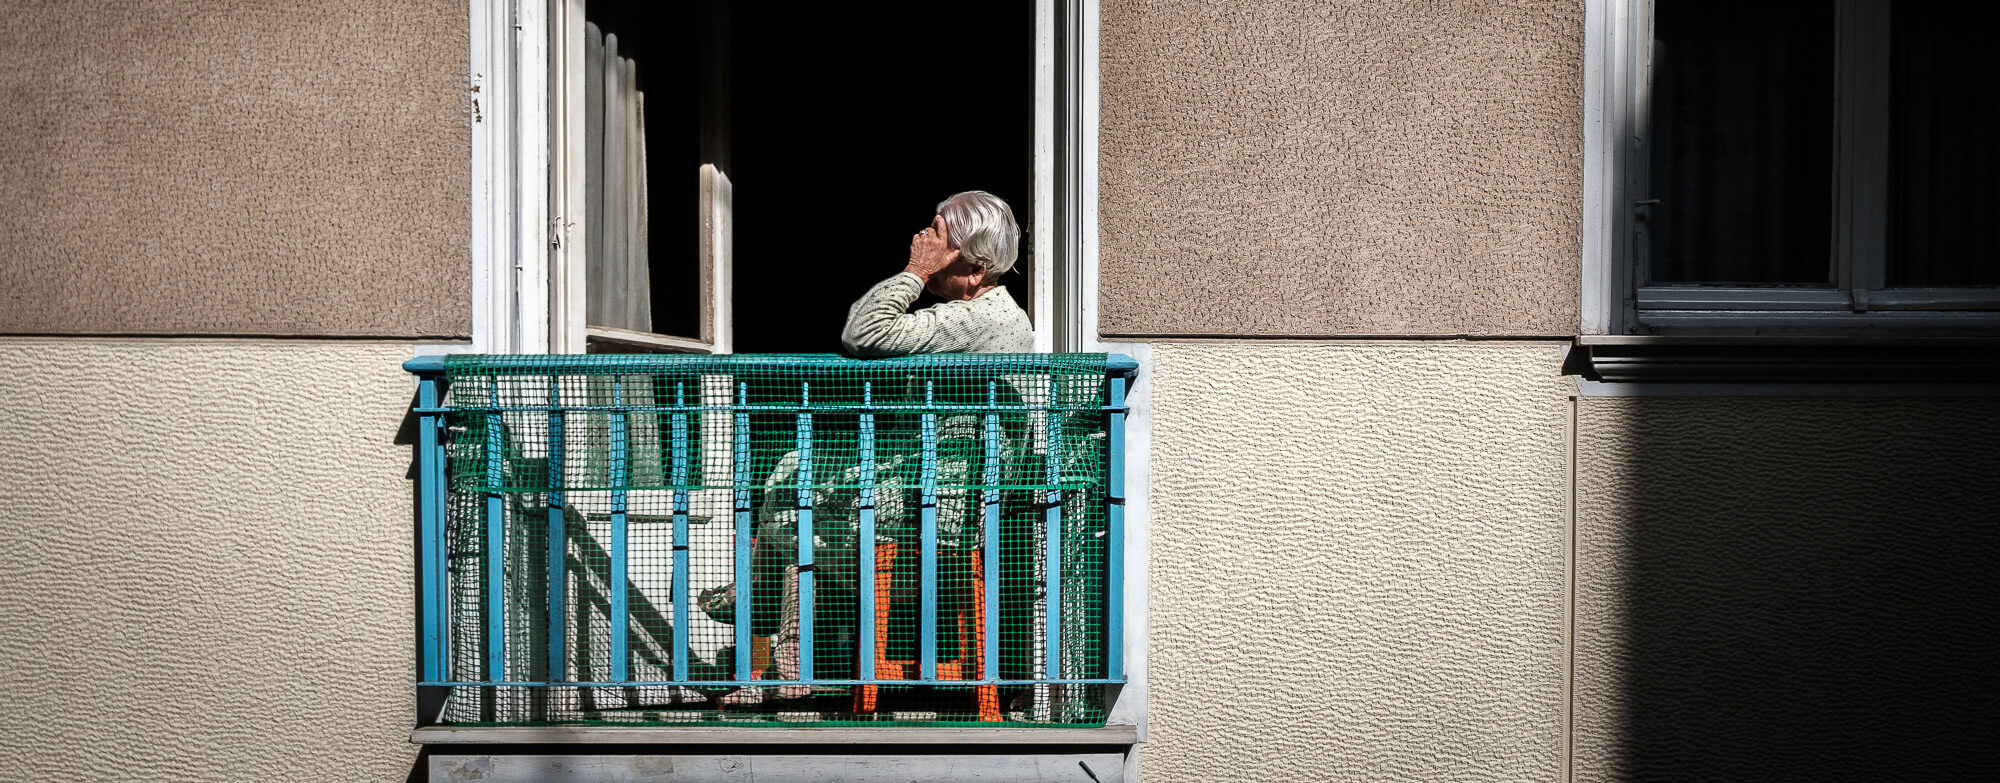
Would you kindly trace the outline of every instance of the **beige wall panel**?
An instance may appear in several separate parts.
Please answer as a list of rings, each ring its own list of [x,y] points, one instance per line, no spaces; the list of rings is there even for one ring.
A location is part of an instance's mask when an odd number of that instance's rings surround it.
[[[1150,506],[1149,740],[1140,747],[1139,768],[1145,781],[1554,780],[1561,761],[1566,385],[1558,374],[1559,349],[1546,345],[1321,345],[1161,344],[1154,352]]]
[[[2000,717],[1996,604],[2000,560],[2000,401],[1932,399],[1596,399],[1581,401],[1579,427],[1575,700],[1575,780],[1990,780],[2000,758],[1987,727]]]
[[[1577,331],[1581,205],[1582,2],[1486,0],[1454,2],[1105,0],[1101,10],[1100,330],[1117,335],[1567,335]]]
[[[47,341],[0,339],[0,396],[9,408],[0,419],[0,528],[0,684],[0,778],[29,781],[112,780],[402,780],[416,757],[407,735],[414,719],[411,447],[394,444],[414,387],[398,364],[411,354],[408,344]]]
[[[0,0],[0,181],[0,333],[405,336],[465,336],[470,330],[468,9],[464,0],[372,0],[324,2],[153,0],[125,3]]]

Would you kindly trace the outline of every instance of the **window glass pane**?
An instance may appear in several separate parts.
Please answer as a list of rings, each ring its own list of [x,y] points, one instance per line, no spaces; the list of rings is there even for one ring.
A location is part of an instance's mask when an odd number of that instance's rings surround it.
[[[603,223],[613,204],[623,204],[625,256],[634,265],[620,278],[594,274],[587,278],[588,323],[692,338],[701,334],[702,294],[697,237],[700,225],[696,196],[699,164],[716,161],[704,157],[700,135],[700,74],[707,37],[702,34],[707,3],[651,3],[638,0],[587,0],[584,18],[598,29],[597,56],[601,59],[606,36],[615,36],[616,56],[633,61],[633,82],[619,86],[644,97],[628,99],[640,112],[630,125],[642,135],[627,140],[626,149],[604,152],[606,110],[602,98],[607,73],[599,60],[585,66],[586,116],[587,199],[586,249],[594,272],[608,267],[607,256],[616,246]],[[628,190],[623,201],[607,198],[608,165],[621,168]],[[630,200],[643,191],[643,206]]]
[[[2000,285],[2000,256],[1990,239],[1993,207],[1989,200],[1995,183],[2000,181],[2000,157],[1995,157],[1994,106],[1987,94],[2000,76],[1988,40],[1995,15],[1987,3],[1962,0],[1898,2],[1892,8],[1891,165],[1889,283],[1896,286]]]
[[[1830,285],[1835,41],[1834,6],[1825,1],[1658,0],[1655,6],[1654,79],[1651,112],[1650,195],[1661,202],[1639,213],[1648,223],[1650,282],[1658,283],[1779,284]]]

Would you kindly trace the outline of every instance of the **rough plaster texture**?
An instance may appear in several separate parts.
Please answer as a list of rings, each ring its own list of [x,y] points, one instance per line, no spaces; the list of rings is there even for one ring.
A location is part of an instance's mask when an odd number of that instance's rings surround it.
[[[1154,347],[1150,504],[1149,729],[1138,755],[1142,781],[1554,780],[1561,764],[1566,392],[1557,347],[1546,345],[1265,345],[1168,343]]]
[[[1569,335],[1577,328],[1581,223],[1582,0],[1475,0],[1408,2],[1257,0],[1230,4],[1181,0],[1106,0],[1101,9],[1100,270],[1099,329],[1107,335]]]
[[[1584,399],[1579,414],[1574,758],[1577,780],[1992,780],[2000,771],[2000,746],[1990,729],[2000,717],[2000,646],[1991,634],[2000,612],[1990,597],[1999,586],[2000,400],[1873,399]]]
[[[0,660],[0,779],[31,781],[104,780],[232,781],[277,779],[401,781],[416,758],[407,734],[414,720],[411,448],[394,444],[414,387],[398,364],[411,354],[408,344],[64,341],[0,338],[0,396],[8,410],[0,419],[0,518]]]
[[[0,333],[406,336],[464,336],[470,330],[468,8],[465,0],[368,0],[302,3],[261,0],[152,0],[118,3],[59,0],[0,0],[0,184]]]

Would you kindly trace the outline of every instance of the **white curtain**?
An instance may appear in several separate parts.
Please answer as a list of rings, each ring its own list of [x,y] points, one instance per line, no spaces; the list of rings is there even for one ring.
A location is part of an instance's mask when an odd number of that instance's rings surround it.
[[[648,208],[643,95],[637,89],[634,61],[619,56],[617,35],[604,36],[595,24],[585,24],[585,89],[587,306],[586,319],[590,325],[652,332],[648,246]]]

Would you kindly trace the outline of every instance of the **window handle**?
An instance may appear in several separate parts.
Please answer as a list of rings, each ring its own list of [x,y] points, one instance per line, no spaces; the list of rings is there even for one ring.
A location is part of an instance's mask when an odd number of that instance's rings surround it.
[[[1644,220],[1648,218],[1649,214],[1644,208],[1654,206],[1661,203],[1661,199],[1657,198],[1650,198],[1633,201],[1633,211],[1635,219]]]

